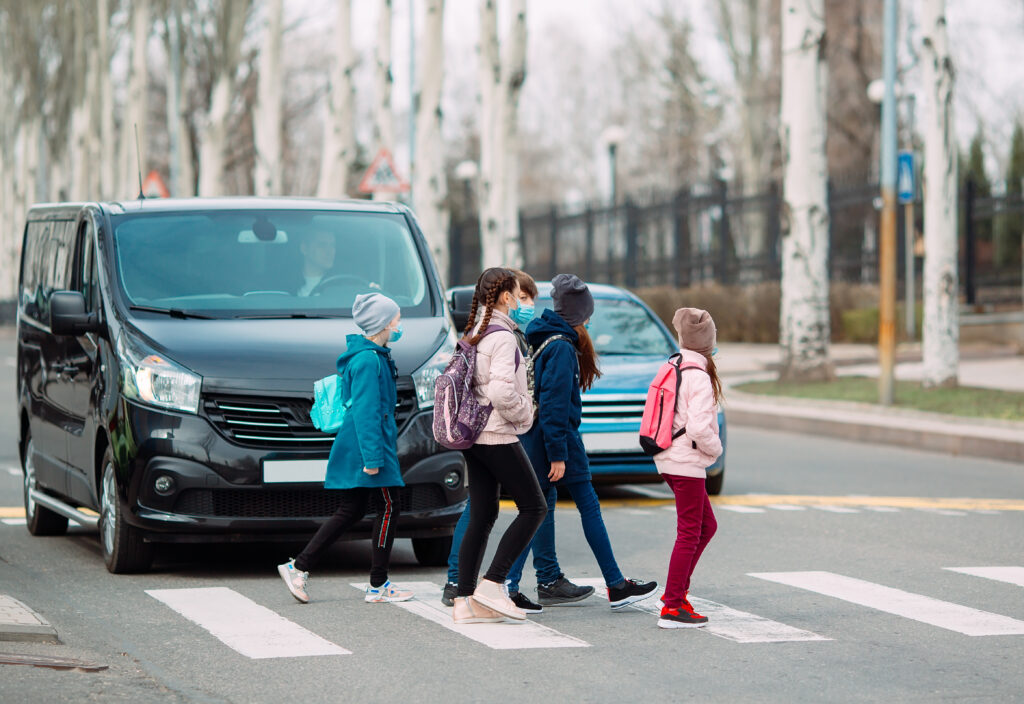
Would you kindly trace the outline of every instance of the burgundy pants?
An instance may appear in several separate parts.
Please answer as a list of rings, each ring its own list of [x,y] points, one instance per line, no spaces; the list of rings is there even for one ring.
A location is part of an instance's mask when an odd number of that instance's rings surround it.
[[[717,525],[707,493],[704,479],[663,474],[662,477],[673,491],[676,503],[677,523],[677,535],[670,561],[664,603],[668,608],[679,608],[686,597],[692,574],[706,546],[716,532]]]

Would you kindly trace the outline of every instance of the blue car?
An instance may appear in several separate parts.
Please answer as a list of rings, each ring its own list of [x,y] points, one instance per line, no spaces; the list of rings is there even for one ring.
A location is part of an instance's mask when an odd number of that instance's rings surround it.
[[[639,429],[648,388],[658,369],[678,349],[675,337],[669,329],[638,297],[623,289],[609,285],[589,284],[595,303],[595,311],[591,319],[589,331],[600,359],[601,377],[583,397],[582,433],[594,481],[604,483],[660,482],[653,460],[642,452],[639,443]],[[472,296],[472,287],[457,287],[449,291],[449,303],[457,329],[465,327]],[[726,454],[725,450],[708,469],[707,488],[709,494],[718,495],[723,489]],[[538,318],[543,309],[552,307],[550,284],[538,282],[539,295],[535,305]],[[718,419],[723,449],[726,445],[727,426],[724,414],[719,408]]]

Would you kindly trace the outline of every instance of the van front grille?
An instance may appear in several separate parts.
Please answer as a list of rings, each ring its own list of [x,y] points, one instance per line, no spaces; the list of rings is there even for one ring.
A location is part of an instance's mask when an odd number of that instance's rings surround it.
[[[189,489],[182,491],[175,504],[174,513],[193,516],[248,518],[327,518],[335,513],[341,498],[339,492],[319,488],[297,490],[253,488],[249,489]],[[400,513],[411,514],[440,509],[447,505],[444,489],[436,484],[414,484],[398,489]],[[377,497],[368,512],[373,513],[379,509]]]
[[[313,426],[310,416],[313,398],[274,398],[220,395],[203,395],[203,410],[206,416],[223,435],[239,445],[264,449],[329,450],[335,436],[320,432]],[[399,378],[398,383],[398,402],[394,413],[397,425],[400,431],[418,407],[411,378]]]
[[[582,398],[582,422],[586,424],[616,424],[631,423],[639,425],[643,415],[646,394],[585,394]]]

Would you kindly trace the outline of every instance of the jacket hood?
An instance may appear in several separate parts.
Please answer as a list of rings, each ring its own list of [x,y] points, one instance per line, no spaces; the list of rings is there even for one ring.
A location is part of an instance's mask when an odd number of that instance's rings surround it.
[[[346,336],[346,351],[340,355],[337,361],[337,366],[339,373],[346,367],[354,355],[365,350],[371,350],[383,354],[390,362],[390,349],[383,347],[372,342],[362,335],[358,334],[350,334]]]
[[[535,348],[542,344],[545,340],[554,335],[559,334],[567,336],[575,345],[578,341],[579,337],[577,333],[561,316],[549,309],[545,309],[540,317],[532,321],[528,327],[526,333],[529,344]]]

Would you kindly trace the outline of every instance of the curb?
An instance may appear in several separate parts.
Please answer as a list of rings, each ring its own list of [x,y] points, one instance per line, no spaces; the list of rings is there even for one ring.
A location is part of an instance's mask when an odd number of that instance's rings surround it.
[[[957,416],[887,408],[869,404],[757,396],[731,389],[725,408],[729,424],[824,436],[847,440],[891,445],[1024,464],[1024,422],[970,419]]]
[[[26,641],[59,643],[57,632],[45,619],[21,602],[7,595],[0,594],[0,641]]]

